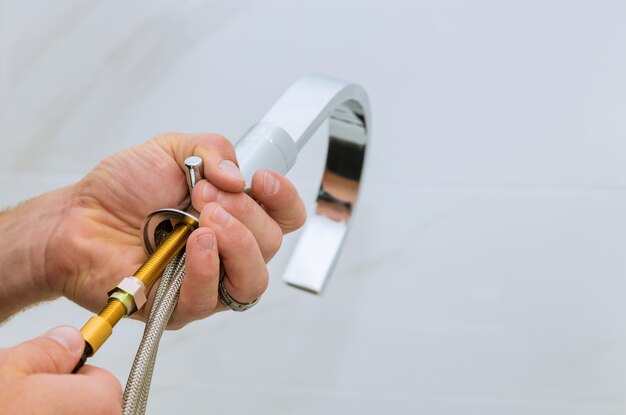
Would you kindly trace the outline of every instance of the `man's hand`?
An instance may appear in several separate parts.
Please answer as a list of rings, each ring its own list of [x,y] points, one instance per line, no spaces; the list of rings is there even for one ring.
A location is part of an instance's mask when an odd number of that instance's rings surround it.
[[[218,287],[221,257],[227,292],[238,302],[247,303],[259,297],[268,285],[268,274],[266,265],[281,245],[282,235],[300,227],[306,218],[304,206],[293,185],[281,175],[267,171],[257,171],[252,181],[250,194],[243,192],[246,184],[238,168],[234,148],[225,138],[214,134],[193,135],[171,133],[158,136],[142,145],[124,150],[104,160],[78,183],[32,200],[17,209],[0,216],[0,230],[4,224],[5,236],[16,235],[18,226],[29,229],[17,244],[31,243],[29,255],[6,260],[14,270],[3,285],[0,279],[0,298],[21,295],[34,301],[62,295],[97,313],[106,303],[108,292],[123,278],[131,275],[145,260],[146,256],[140,236],[140,228],[147,215],[157,209],[169,207],[183,209],[190,203],[184,171],[184,159],[192,155],[203,157],[205,179],[196,185],[192,199],[195,208],[201,212],[199,228],[191,234],[187,244],[187,275],[182,287],[179,302],[170,322],[170,328],[182,327],[187,323],[224,309],[218,298]],[[148,304],[134,315],[144,319],[151,304],[151,295]],[[26,274],[21,281],[15,281],[14,274],[21,271]],[[25,269],[23,263],[25,258],[33,262]],[[18,302],[8,312],[26,304]],[[23,292],[23,286],[32,287],[31,292]],[[25,214],[30,221],[18,222]]]
[[[75,374],[70,374],[82,354],[84,347],[84,341],[79,331],[71,327],[60,326],[39,337],[9,349],[0,349],[0,406],[2,413],[13,414],[77,414],[109,415],[122,413],[122,393],[120,384],[114,376],[105,370],[88,365],[83,367]]]

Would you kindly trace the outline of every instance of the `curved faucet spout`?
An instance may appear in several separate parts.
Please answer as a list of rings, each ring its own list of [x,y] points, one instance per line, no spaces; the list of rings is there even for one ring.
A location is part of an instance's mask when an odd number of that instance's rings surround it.
[[[371,115],[367,94],[361,86],[325,76],[313,75],[301,79],[291,86],[269,111],[261,121],[250,129],[236,145],[237,155],[243,173],[249,183],[255,171],[265,168],[285,174],[294,164],[299,152],[325,121],[329,124],[329,141],[327,159],[316,202],[315,212],[309,216],[283,278],[289,284],[313,293],[321,293],[332,270],[343,244],[358,195],[370,132]]]

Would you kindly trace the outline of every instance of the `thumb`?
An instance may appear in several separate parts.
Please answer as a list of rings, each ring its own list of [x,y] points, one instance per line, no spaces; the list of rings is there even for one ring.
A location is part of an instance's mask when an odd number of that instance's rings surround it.
[[[23,343],[9,350],[8,357],[10,364],[20,372],[24,374],[46,373],[57,374],[69,374],[76,365],[82,354],[86,343],[78,330],[69,326],[60,326],[53,329],[41,336]]]

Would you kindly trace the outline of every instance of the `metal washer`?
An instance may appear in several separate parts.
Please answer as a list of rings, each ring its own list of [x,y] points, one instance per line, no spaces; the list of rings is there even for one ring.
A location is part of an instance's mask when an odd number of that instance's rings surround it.
[[[179,210],[177,209],[168,208],[164,209],[161,209],[151,213],[146,219],[142,227],[142,235],[145,248],[149,255],[153,253],[157,248],[159,243],[157,232],[158,227],[164,222],[168,221],[171,226],[171,229],[182,223],[189,225],[195,229],[199,227],[199,221],[197,217],[191,213]]]

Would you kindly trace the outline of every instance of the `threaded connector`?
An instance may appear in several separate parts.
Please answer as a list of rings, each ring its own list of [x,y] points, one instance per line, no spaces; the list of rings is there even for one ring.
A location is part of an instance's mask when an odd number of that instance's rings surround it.
[[[167,265],[180,251],[184,247],[189,236],[193,230],[193,226],[186,224],[180,224],[173,231],[135,273],[133,278],[145,288],[136,290],[123,284],[126,279],[120,283],[122,288],[117,287],[109,293],[110,297],[107,304],[98,315],[91,317],[81,329],[81,333],[86,342],[90,346],[89,357],[93,356],[112,333],[113,327],[125,316],[130,314],[143,306],[145,302],[146,293],[154,282],[158,279]]]

